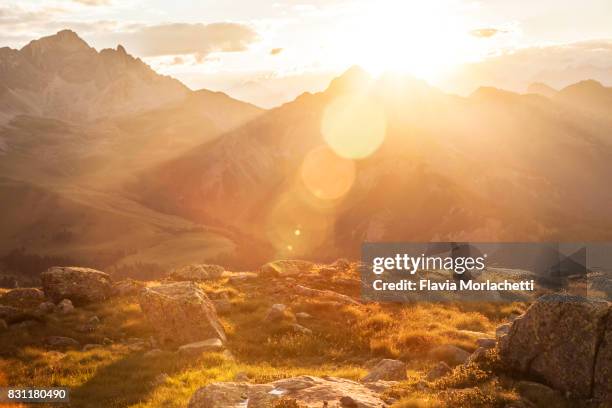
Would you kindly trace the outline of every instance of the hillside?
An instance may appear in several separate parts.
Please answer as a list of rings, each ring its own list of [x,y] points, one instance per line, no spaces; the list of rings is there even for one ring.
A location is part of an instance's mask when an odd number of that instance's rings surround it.
[[[388,76],[375,80],[355,67],[333,82],[326,91],[316,94],[305,94],[212,142],[202,145],[144,175],[135,188],[148,206],[200,222],[232,225],[245,231],[262,231],[280,256],[331,257],[345,255],[357,256],[362,241],[478,240],[483,241],[592,240],[609,239],[612,223],[609,211],[612,195],[604,186],[612,169],[608,160],[612,147],[609,137],[612,126],[606,118],[599,118],[558,100],[536,95],[521,95],[492,88],[482,88],[466,99],[446,94],[414,79]],[[359,145],[360,130],[372,125],[371,112],[379,112],[385,123],[384,140],[369,156],[350,161],[329,150],[324,127],[327,109],[337,101],[357,101],[357,108],[348,103],[343,107],[350,117],[344,145]],[[602,95],[585,91],[583,99],[598,104]],[[612,91],[598,88],[603,93]]]
[[[139,203],[136,196],[122,187],[139,174],[204,142],[210,141],[258,116],[263,111],[252,105],[235,100],[224,94],[205,90],[191,91],[174,79],[160,76],[139,60],[132,57],[122,48],[97,52],[72,32],[63,31],[55,35],[34,41],[20,51],[4,49],[0,52],[1,81],[10,96],[24,99],[26,94],[36,104],[16,105],[11,102],[1,106],[0,149],[0,258],[18,249],[34,256],[46,256],[99,265],[170,264],[233,256],[239,238],[233,232],[220,228],[209,228],[178,217],[159,213]]]

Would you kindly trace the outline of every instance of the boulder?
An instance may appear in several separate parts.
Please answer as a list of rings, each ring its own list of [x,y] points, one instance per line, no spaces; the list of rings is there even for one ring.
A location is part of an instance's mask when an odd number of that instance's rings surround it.
[[[601,399],[612,399],[610,392],[609,374],[612,366],[608,342],[612,335],[609,322],[610,304],[605,301],[561,294],[544,295],[531,305],[527,312],[513,322],[508,333],[500,338],[497,347],[501,362],[509,369],[538,379],[557,390],[570,393],[575,398],[588,398],[595,396]],[[607,373],[603,378],[601,373]]]
[[[44,293],[55,302],[59,302],[63,299],[70,299],[75,305],[80,305],[89,303],[102,301],[110,297],[112,293],[112,285],[110,276],[103,272],[94,269],[77,267],[52,267],[41,274]]]
[[[216,300],[212,300],[213,305],[217,313],[222,314],[224,314],[230,312],[232,308],[232,305],[230,301],[226,299],[214,299]]]
[[[310,271],[314,265],[312,262],[297,260],[277,260],[263,265],[260,269],[259,275],[262,277],[294,277]]]
[[[224,347],[223,343],[220,339],[216,338],[212,338],[203,341],[191,343],[180,346],[178,350],[179,354],[192,355],[198,355],[207,352],[212,352],[223,351]]]
[[[383,380],[392,381],[399,381],[407,379],[406,368],[407,370],[406,364],[402,361],[390,359],[383,359],[377,364],[370,371],[362,380],[364,382],[371,382]]]
[[[515,384],[515,387],[521,396],[538,407],[548,407],[563,408],[568,406],[568,403],[559,392],[550,388],[545,385],[536,382],[526,381],[520,381]]]
[[[312,318],[313,317],[309,314],[305,312],[300,312],[295,314],[295,317],[300,320],[308,320]]]
[[[309,335],[313,333],[312,330],[299,324],[291,324],[291,329],[296,333],[304,334],[305,335]]]
[[[78,348],[80,345],[78,341],[72,338],[60,336],[51,336],[44,339],[45,345],[51,348],[58,349],[74,348]]]
[[[439,362],[439,363],[435,365],[432,369],[430,369],[426,377],[427,381],[433,381],[445,376],[452,372],[452,368],[449,365],[442,361]]]
[[[82,350],[85,352],[95,349],[101,348],[104,347],[100,344],[92,343],[84,345]]]
[[[509,323],[505,323],[496,327],[495,334],[497,339],[505,335],[509,332],[511,324]]]
[[[44,314],[48,314],[54,312],[56,307],[54,303],[52,302],[44,302],[40,303],[37,309],[39,313]]]
[[[469,362],[479,363],[485,360],[487,356],[487,352],[489,349],[483,347],[479,347],[469,356],[468,361]]]
[[[120,281],[113,284],[113,294],[116,296],[130,296],[138,294],[143,289],[146,287],[146,283],[144,282],[131,279],[126,279]]]
[[[497,343],[497,340],[492,338],[480,338],[476,340],[477,345],[484,348],[488,349],[495,348]]]
[[[204,292],[193,282],[178,282],[159,286],[146,288],[140,293],[139,300],[140,306],[148,321],[153,326],[161,340],[181,344],[190,343],[212,338],[218,338],[225,342],[226,338],[225,333],[219,321],[213,305]]]
[[[5,320],[1,319],[0,320],[0,333],[7,330],[8,329],[8,325]]]
[[[43,301],[45,296],[44,292],[39,289],[35,288],[16,288],[11,290],[10,290],[3,295],[2,298],[5,301],[18,303],[22,303],[36,301]]]
[[[269,408],[274,405],[274,401],[283,398],[287,401],[294,401],[297,406],[308,408],[335,407],[379,408],[385,406],[385,402],[378,397],[377,393],[362,384],[345,379],[330,377],[323,378],[307,376],[297,377],[279,380],[268,384],[251,384],[238,382],[210,384],[196,391],[189,402],[188,408],[223,408],[232,407]]]
[[[440,360],[445,362],[452,366],[462,364],[467,361],[471,354],[460,348],[453,345],[440,345],[430,350],[429,355],[432,358],[436,360]]]
[[[58,303],[57,307],[57,311],[61,313],[65,314],[73,312],[75,308],[74,307],[72,302],[68,299],[63,299],[62,301]]]
[[[265,318],[266,323],[267,322],[276,322],[281,320],[285,317],[287,309],[287,307],[283,304],[273,304],[270,308]]]
[[[612,314],[612,310],[609,310],[606,323],[597,354],[593,381],[594,397],[603,401],[612,401]]]
[[[193,264],[174,269],[169,275],[170,279],[178,281],[205,281],[220,278],[224,271],[224,267],[217,265],[197,264]]]

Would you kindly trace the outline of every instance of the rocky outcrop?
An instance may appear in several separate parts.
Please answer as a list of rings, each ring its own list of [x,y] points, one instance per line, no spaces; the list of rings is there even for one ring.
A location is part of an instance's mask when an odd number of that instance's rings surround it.
[[[69,299],[76,305],[81,305],[89,303],[102,301],[110,297],[112,293],[112,284],[110,276],[103,272],[94,269],[78,267],[52,267],[41,274],[43,289],[46,295],[56,303],[64,299]]]
[[[381,380],[392,381],[399,381],[407,379],[407,375],[406,372],[407,368],[405,363],[398,360],[384,359],[377,363],[363,379],[364,382],[373,382]]]
[[[193,264],[178,268],[173,270],[169,275],[170,279],[178,281],[205,281],[220,278],[224,271],[224,268],[218,265],[198,264]]]
[[[7,291],[1,298],[5,301],[19,303],[34,301],[42,301],[44,298],[44,293],[40,289],[34,288],[18,288]]]
[[[113,284],[113,294],[117,296],[126,296],[135,295],[139,293],[143,289],[147,286],[144,282],[131,279],[126,279],[120,281]]]
[[[310,272],[314,264],[311,262],[299,260],[276,260],[263,265],[260,269],[260,276],[265,277],[294,277],[304,273]]]
[[[192,397],[187,408],[222,408],[233,407],[268,408],[272,406],[277,399],[284,398],[288,401],[293,401],[301,407],[310,408],[320,408],[324,406],[335,407],[378,408],[385,406],[384,401],[371,389],[361,384],[349,380],[332,377],[323,378],[307,376],[302,376],[280,380],[266,384],[230,383],[213,383],[198,390]]]
[[[508,333],[501,337],[497,347],[501,361],[511,370],[541,379],[545,383],[558,390],[570,393],[575,398],[589,398],[594,396],[604,400],[612,398],[609,376],[612,369],[611,347],[612,329],[610,322],[610,311],[611,307],[609,302],[566,295],[553,294],[541,297],[524,314],[513,322]]]
[[[150,324],[154,327],[162,341],[183,344],[195,342],[218,337],[222,342],[226,340],[225,332],[219,321],[213,305],[205,293],[193,282],[179,282],[146,288],[140,293],[139,300],[140,306]]]

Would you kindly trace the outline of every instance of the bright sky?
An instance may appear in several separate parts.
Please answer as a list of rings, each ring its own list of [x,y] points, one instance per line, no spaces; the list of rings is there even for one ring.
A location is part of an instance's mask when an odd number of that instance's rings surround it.
[[[190,0],[27,0],[0,0],[0,46],[21,47],[34,38],[53,33],[63,28],[72,28],[95,48],[113,47],[121,42],[131,54],[141,57],[158,71],[177,77],[193,88],[205,87],[234,93],[264,105],[272,105],[290,97],[282,91],[294,87],[307,90],[354,64],[359,64],[374,74],[389,71],[405,72],[434,82],[462,64],[479,61],[519,48],[593,40],[612,39],[612,0],[482,0],[438,0],[420,1],[398,0],[236,0],[232,1]]]

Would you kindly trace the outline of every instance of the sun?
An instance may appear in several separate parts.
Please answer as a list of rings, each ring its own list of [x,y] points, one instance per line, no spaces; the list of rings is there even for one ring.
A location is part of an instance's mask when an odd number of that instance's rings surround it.
[[[425,79],[434,79],[454,68],[461,63],[474,58],[478,50],[474,41],[469,34],[468,24],[452,5],[451,0],[426,1],[384,0],[377,2],[368,2],[347,18],[348,23],[338,29],[337,58],[340,63],[360,65],[374,75],[390,72],[407,73]]]

